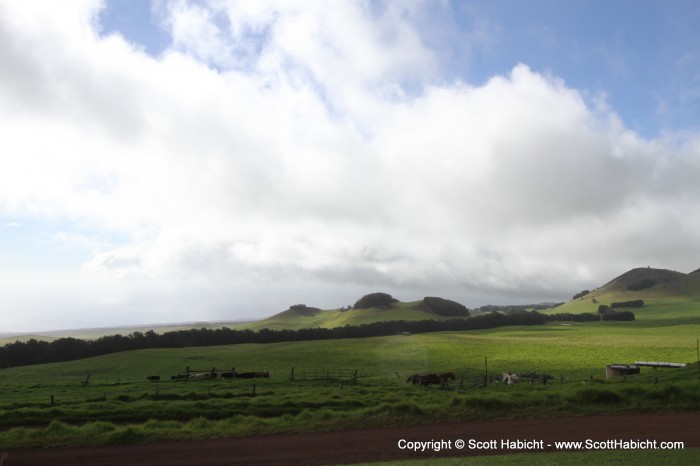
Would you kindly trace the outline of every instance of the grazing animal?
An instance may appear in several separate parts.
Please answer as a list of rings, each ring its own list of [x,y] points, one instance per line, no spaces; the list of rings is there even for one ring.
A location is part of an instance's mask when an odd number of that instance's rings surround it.
[[[234,373],[234,375],[235,378],[243,378],[248,379],[255,378],[255,372],[247,372],[239,373],[238,372]]]
[[[456,380],[455,374],[452,372],[448,372],[440,374],[439,373],[438,377],[440,380],[443,388],[447,388],[448,384],[449,384],[449,380]]]
[[[175,375],[171,376],[171,380],[173,381],[178,380],[182,380],[187,378],[187,375],[177,374],[179,375]]]
[[[515,384],[518,380],[518,376],[513,373],[510,372],[502,374],[501,378],[502,382],[509,385],[511,384]]]
[[[442,384],[442,382],[438,375],[433,373],[434,374],[430,374],[419,376],[420,380],[420,385],[426,387],[431,384],[440,385]]]
[[[255,372],[255,378],[268,378],[270,377],[269,372]]]
[[[188,380],[202,380],[211,378],[211,374],[209,373],[194,373],[189,375]]]
[[[234,372],[230,371],[226,371],[228,372],[222,372],[220,375],[221,378],[229,379],[230,378],[234,378]]]
[[[160,381],[160,376],[154,375],[147,377],[147,380],[152,381]]]
[[[420,384],[420,375],[416,373],[414,373],[408,377],[405,383],[412,382],[412,383],[414,386]]]

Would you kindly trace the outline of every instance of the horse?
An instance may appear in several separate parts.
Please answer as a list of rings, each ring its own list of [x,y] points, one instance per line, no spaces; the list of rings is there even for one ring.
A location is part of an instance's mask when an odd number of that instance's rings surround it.
[[[437,376],[440,380],[443,388],[447,388],[450,379],[451,380],[456,380],[455,374],[452,372],[445,372],[447,373],[442,373]]]
[[[509,385],[511,384],[515,384],[518,380],[518,376],[515,374],[510,372],[508,373],[504,373],[501,377],[502,382]]]
[[[420,375],[416,373],[414,373],[408,377],[405,383],[412,382],[412,383],[414,386],[420,384]]]
[[[438,375],[436,374],[429,374],[425,375],[419,376],[419,382],[421,386],[426,386],[426,387],[431,384],[439,385],[442,383]]]

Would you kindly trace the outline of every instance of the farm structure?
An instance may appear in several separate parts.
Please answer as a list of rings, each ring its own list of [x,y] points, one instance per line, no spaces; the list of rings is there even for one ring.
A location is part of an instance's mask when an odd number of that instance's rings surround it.
[[[606,366],[605,375],[606,379],[611,379],[609,378],[635,374],[639,374],[640,370],[639,366],[634,364],[610,364]]]
[[[639,374],[641,367],[652,367],[654,371],[658,368],[682,368],[687,365],[683,363],[661,362],[636,361],[634,364],[610,364],[606,366],[606,380],[615,377],[624,376],[628,375]]]
[[[653,367],[654,369],[659,368],[683,368],[687,365],[683,363],[659,362],[653,362],[637,361],[634,363],[638,366],[644,366]]]

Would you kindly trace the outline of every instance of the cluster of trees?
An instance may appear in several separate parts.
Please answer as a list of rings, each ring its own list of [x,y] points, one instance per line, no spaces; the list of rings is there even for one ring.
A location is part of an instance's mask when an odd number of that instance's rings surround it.
[[[587,322],[600,321],[602,317],[598,314],[590,313],[579,313],[575,314],[569,313],[559,313],[555,314],[547,314],[546,318],[548,322]]]
[[[619,308],[639,307],[643,307],[644,305],[644,301],[640,299],[636,300],[620,302],[611,302],[610,307],[614,309]]]
[[[476,311],[485,312],[499,312],[506,313],[533,310],[537,311],[542,310],[555,308],[563,304],[563,301],[558,303],[544,303],[534,304],[512,305],[484,305],[476,309]]]
[[[379,293],[372,293],[364,296],[357,301],[354,305],[354,309],[363,309],[375,307],[385,308],[389,308],[394,303],[399,302],[399,300],[394,298],[390,295],[386,293],[377,292]]]
[[[631,321],[635,320],[635,315],[630,311],[617,311],[611,307],[606,305],[600,305],[598,309],[598,313],[601,317],[601,320],[612,321],[610,320],[619,321]]]
[[[581,322],[606,321],[634,321],[636,317],[635,314],[630,311],[617,311],[606,305],[600,305],[598,309],[598,313],[580,313],[576,314],[568,313],[548,314],[544,316],[548,322]]]
[[[463,305],[457,302],[437,297],[425,297],[423,300],[423,305],[428,311],[441,316],[453,316],[468,317],[470,314],[469,310]]]
[[[160,334],[150,331],[143,333],[135,332],[125,336],[120,335],[104,336],[94,340],[83,340],[72,338],[62,338],[50,342],[33,340],[8,344],[0,348],[0,368],[73,360],[123,351],[151,348],[175,348],[224,345],[247,343],[265,343],[348,338],[394,335],[404,333],[422,333],[440,331],[457,331],[483,329],[512,325],[539,325],[546,322],[545,316],[537,312],[522,312],[507,314],[495,313],[463,319],[411,321],[389,321],[353,326],[347,326],[330,329],[324,328],[316,328],[296,330],[277,330],[263,329],[258,331],[223,328],[219,329],[196,329],[171,331]]]
[[[299,315],[312,316],[322,311],[321,309],[313,307],[306,306],[305,304],[298,304],[290,306],[289,311]]]

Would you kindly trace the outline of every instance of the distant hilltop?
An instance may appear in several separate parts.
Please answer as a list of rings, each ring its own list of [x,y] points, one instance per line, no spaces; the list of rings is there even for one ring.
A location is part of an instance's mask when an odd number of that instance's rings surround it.
[[[575,295],[572,299],[594,299],[609,298],[613,296],[643,298],[658,298],[679,296],[688,297],[700,297],[700,268],[688,274],[671,270],[646,267],[639,267],[624,273],[597,289],[593,290],[583,290]]]

